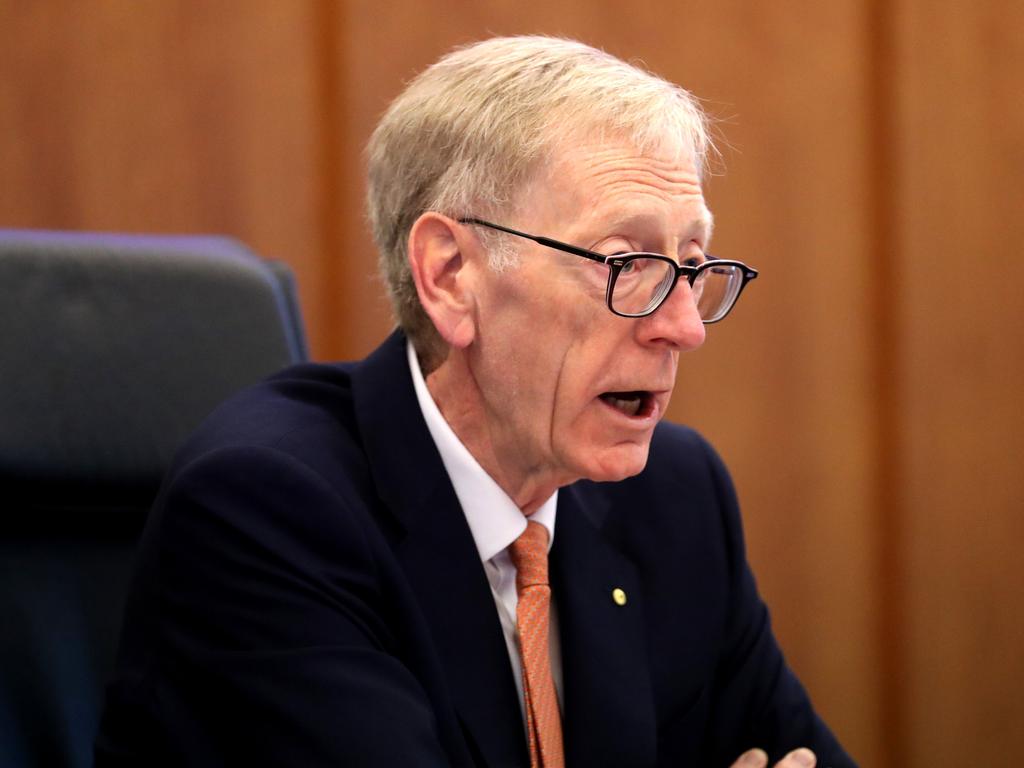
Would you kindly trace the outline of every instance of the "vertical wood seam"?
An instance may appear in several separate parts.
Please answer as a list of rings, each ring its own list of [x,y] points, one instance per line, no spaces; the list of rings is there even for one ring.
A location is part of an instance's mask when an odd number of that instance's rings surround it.
[[[874,270],[884,265],[885,275],[877,274],[871,281],[871,327],[874,357],[871,375],[875,397],[875,479],[874,529],[877,535],[876,557],[878,684],[878,718],[876,726],[884,765],[893,768],[910,764],[907,746],[906,613],[905,573],[903,567],[906,504],[904,488],[900,396],[903,320],[899,308],[904,297],[899,218],[902,170],[897,151],[899,131],[899,80],[897,48],[899,2],[872,0],[868,6],[867,75],[868,96],[869,190],[868,213],[872,252],[865,255],[865,269]]]
[[[341,357],[350,340],[340,337],[345,326],[341,298],[342,273],[340,256],[343,245],[342,209],[343,196],[340,184],[340,173],[344,138],[341,103],[344,95],[341,91],[341,57],[339,39],[343,10],[341,0],[318,0],[312,18],[314,27],[311,31],[314,70],[312,75],[316,78],[318,115],[315,125],[315,148],[320,159],[317,180],[318,220],[322,282],[317,288],[322,306],[321,316],[324,327],[312,329],[311,337],[319,340],[317,356],[332,359]]]

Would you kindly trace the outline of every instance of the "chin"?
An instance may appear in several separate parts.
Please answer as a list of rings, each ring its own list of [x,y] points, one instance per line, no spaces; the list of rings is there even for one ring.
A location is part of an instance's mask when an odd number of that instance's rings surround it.
[[[638,474],[643,471],[647,462],[650,444],[645,442],[641,445],[635,444],[618,445],[612,448],[601,451],[599,456],[590,460],[586,466],[587,471],[582,474],[585,478],[598,482],[613,482],[620,481]]]

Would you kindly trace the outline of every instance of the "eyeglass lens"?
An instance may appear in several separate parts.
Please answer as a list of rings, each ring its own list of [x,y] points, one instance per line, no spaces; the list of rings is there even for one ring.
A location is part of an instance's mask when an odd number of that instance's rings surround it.
[[[706,322],[714,322],[723,318],[730,310],[738,297],[743,284],[743,270],[734,264],[707,267],[696,278],[693,290],[701,319]]]
[[[664,301],[675,280],[675,267],[663,259],[637,257],[626,263],[619,272],[612,289],[611,302],[614,311],[627,315],[642,315],[651,312]],[[714,265],[706,268],[699,273],[692,286],[691,292],[701,318],[705,322],[715,322],[726,315],[737,298],[743,282],[742,269],[733,265]]]

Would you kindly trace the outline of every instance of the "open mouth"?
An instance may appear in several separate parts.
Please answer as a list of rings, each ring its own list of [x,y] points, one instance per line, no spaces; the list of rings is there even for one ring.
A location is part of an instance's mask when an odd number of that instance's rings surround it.
[[[630,391],[626,392],[606,392],[599,396],[603,402],[627,416],[634,417],[650,415],[652,407],[652,394],[647,391]]]

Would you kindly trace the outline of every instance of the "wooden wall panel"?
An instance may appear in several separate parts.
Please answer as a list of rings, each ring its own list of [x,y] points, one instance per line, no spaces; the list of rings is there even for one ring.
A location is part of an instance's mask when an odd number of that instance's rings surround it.
[[[1018,93],[1024,62],[1021,7],[1007,1],[778,3],[564,0],[543,5],[506,0],[295,0],[177,0],[158,3],[0,0],[0,226],[229,233],[296,268],[314,353],[319,357],[358,357],[373,348],[391,325],[363,215],[363,146],[378,116],[409,77],[454,45],[494,34],[541,33],[576,36],[646,65],[699,94],[721,121],[724,168],[708,182],[708,197],[718,218],[717,253],[747,260],[763,271],[732,318],[711,330],[704,349],[683,359],[672,417],[699,427],[716,444],[733,470],[744,508],[750,552],[786,651],[824,713],[864,766],[1000,764],[1024,746],[1020,698],[1023,577],[1014,554],[1022,535],[1024,419],[1017,402],[1024,373],[1020,243],[1024,241],[1024,109]]]
[[[139,3],[123,0],[100,3],[8,2],[0,4],[0,25],[4,40],[0,55],[0,226],[156,232],[218,232],[238,236],[263,255],[287,257],[298,272],[304,309],[318,349],[323,302],[317,208],[318,139],[317,76],[310,40],[316,28],[310,5],[260,0],[243,4],[224,0]]]
[[[924,766],[1007,765],[1024,750],[1024,701],[1019,692],[1024,675],[1024,578],[1019,551],[1024,538],[1024,411],[1020,405],[1024,378],[1024,260],[1024,101],[1021,97],[1021,74],[1024,70],[1024,6],[1009,2],[974,4],[904,0],[897,20],[899,191],[894,217],[897,224],[895,251],[901,299],[894,313],[900,387],[900,454],[906,512],[903,527],[906,631],[904,696],[907,713],[907,764]]]

